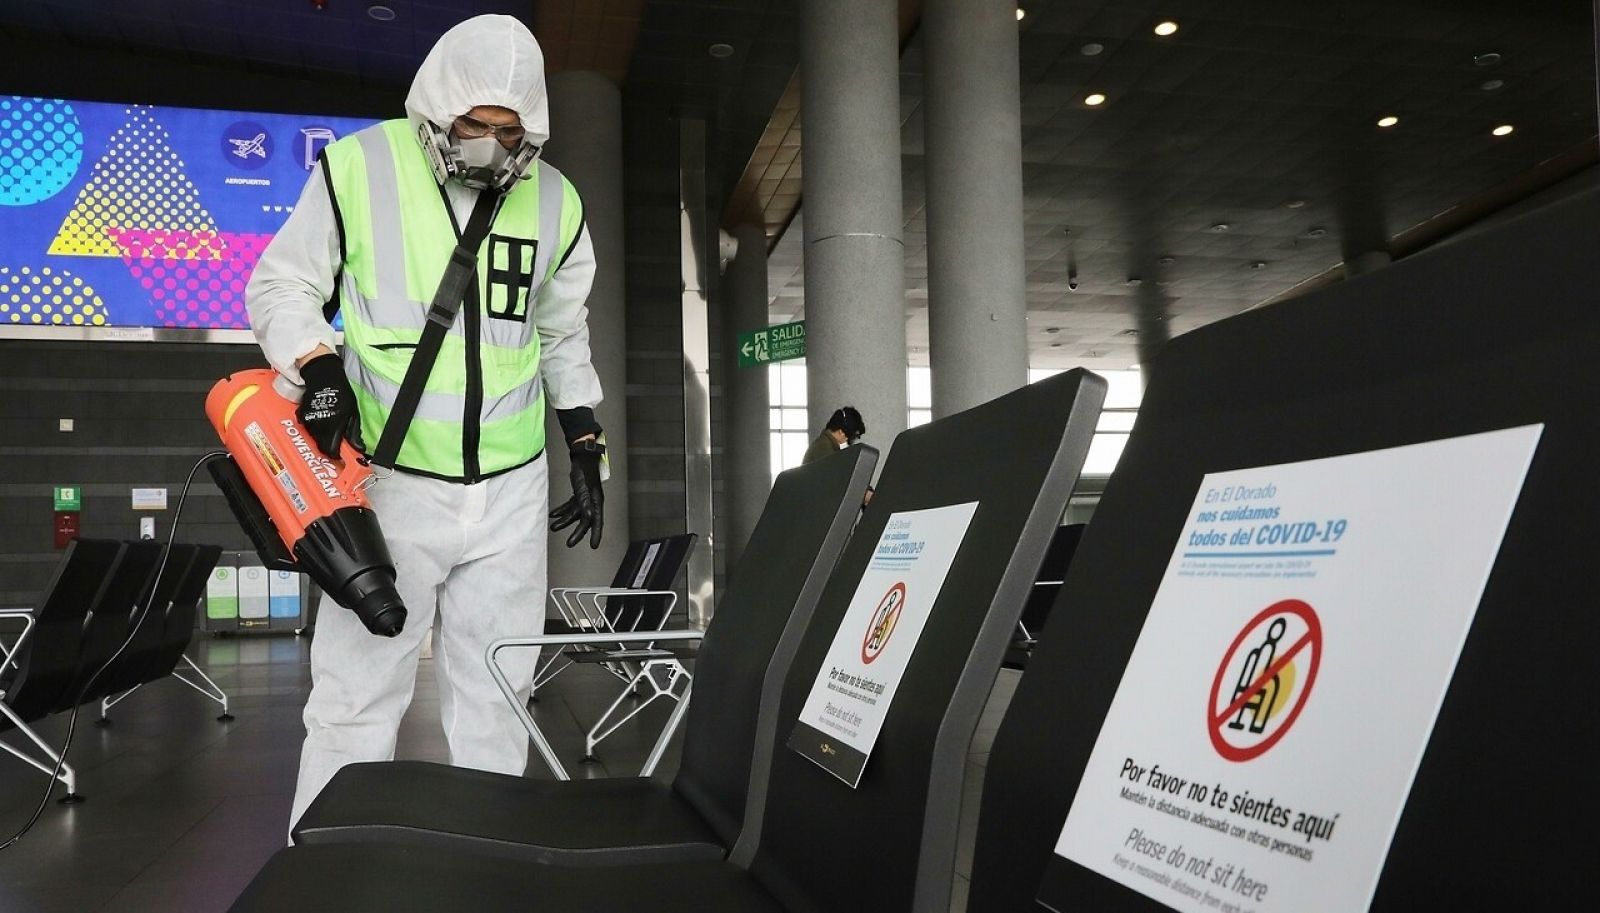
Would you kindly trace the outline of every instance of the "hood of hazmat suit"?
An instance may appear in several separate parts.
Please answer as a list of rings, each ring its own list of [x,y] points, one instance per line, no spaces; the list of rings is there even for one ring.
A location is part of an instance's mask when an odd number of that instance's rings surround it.
[[[511,154],[517,180],[530,176],[538,148],[549,139],[549,115],[542,50],[531,32],[516,18],[504,15],[480,15],[461,22],[442,35],[419,68],[404,104],[413,130],[433,163],[441,182],[456,173],[448,163],[461,161],[459,146],[448,134],[455,119],[477,106],[495,105],[517,113],[526,132],[522,146]]]

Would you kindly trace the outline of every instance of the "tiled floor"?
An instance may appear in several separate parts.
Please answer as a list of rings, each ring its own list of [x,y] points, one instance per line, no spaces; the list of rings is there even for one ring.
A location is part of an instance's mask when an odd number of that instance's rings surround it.
[[[149,686],[113,710],[113,727],[88,726],[92,708],[86,708],[70,753],[86,803],[68,808],[52,803],[34,830],[19,845],[0,853],[0,912],[17,913],[210,913],[225,909],[268,857],[284,844],[301,738],[300,711],[309,688],[308,641],[276,636],[197,640],[190,653],[229,694],[235,721],[217,723],[218,707],[172,679]],[[581,765],[582,731],[616,694],[615,680],[593,667],[564,672],[536,704],[536,715],[573,776],[629,775],[637,771],[668,710],[653,706],[601,747],[599,764]],[[447,761],[431,661],[423,661],[413,705],[401,727],[399,757]],[[0,757],[0,841],[20,826],[38,800],[45,778],[9,756]],[[966,805],[973,810],[990,740],[1015,680],[1005,672],[973,745]],[[954,910],[964,911],[973,817],[965,811]],[[38,727],[58,746],[66,729],[64,715]],[[549,776],[535,759],[530,775]],[[669,752],[663,771],[676,765],[676,752]]]

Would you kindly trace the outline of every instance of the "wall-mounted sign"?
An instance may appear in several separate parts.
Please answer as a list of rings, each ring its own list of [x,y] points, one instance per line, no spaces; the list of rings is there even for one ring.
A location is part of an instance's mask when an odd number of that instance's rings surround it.
[[[787,360],[806,357],[806,330],[804,320],[740,334],[737,353],[739,367],[754,367]]]
[[[53,522],[53,547],[58,550],[64,549],[75,539],[79,537],[79,522],[80,514],[75,511],[55,511]]]
[[[81,488],[74,486],[56,486],[53,491],[54,511],[80,511],[82,493]]]
[[[131,494],[132,510],[167,510],[168,488],[133,488]]]

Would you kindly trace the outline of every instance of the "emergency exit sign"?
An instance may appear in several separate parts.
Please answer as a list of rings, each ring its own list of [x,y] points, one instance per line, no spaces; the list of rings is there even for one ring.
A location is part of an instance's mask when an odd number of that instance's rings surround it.
[[[74,486],[55,486],[54,491],[54,510],[65,512],[81,510],[81,488]]]
[[[738,344],[738,363],[740,367],[754,367],[806,356],[806,336],[804,320],[740,334]]]

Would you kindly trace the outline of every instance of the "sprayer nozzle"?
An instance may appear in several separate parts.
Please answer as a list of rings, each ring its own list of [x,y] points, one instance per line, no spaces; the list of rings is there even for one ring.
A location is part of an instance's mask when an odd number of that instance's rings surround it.
[[[395,637],[403,630],[408,611],[402,606],[385,609],[373,616],[362,616],[363,621],[371,633],[386,637]]]
[[[408,611],[394,586],[392,574],[385,569],[373,569],[359,575],[346,586],[344,593],[338,595],[338,601],[353,610],[368,630],[375,635],[393,637],[402,632]]]
[[[393,637],[402,631],[406,617],[406,607],[396,588],[397,575],[373,511],[363,508],[343,508],[308,524],[306,533],[293,548],[297,562],[325,591],[338,604],[356,613],[366,628],[375,635]]]

